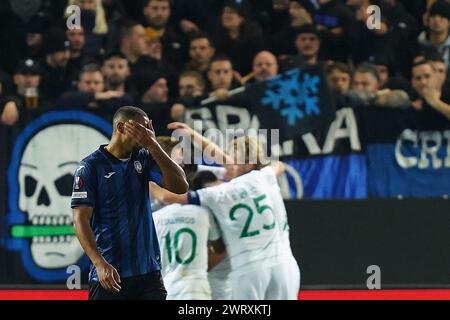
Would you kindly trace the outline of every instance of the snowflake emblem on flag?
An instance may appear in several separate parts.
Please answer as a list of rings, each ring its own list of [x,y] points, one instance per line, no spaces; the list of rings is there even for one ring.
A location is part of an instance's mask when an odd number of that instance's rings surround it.
[[[310,115],[320,115],[320,110],[318,104],[318,86],[320,82],[320,77],[316,75],[312,75],[306,72],[302,73],[299,69],[294,69],[268,82],[267,87],[261,100],[262,105],[267,106],[271,106],[274,110],[279,110],[281,115],[286,118],[289,125],[293,126],[300,120]]]

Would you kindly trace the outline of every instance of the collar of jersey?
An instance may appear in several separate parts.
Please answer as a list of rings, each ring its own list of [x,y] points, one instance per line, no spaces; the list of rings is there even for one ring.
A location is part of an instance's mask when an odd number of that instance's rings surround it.
[[[124,162],[117,158],[113,155],[105,148],[108,145],[106,144],[102,145],[101,145],[99,149],[105,156],[113,162],[116,163],[124,164],[129,162]],[[134,154],[134,152],[133,152],[130,157],[130,161],[133,158]]]

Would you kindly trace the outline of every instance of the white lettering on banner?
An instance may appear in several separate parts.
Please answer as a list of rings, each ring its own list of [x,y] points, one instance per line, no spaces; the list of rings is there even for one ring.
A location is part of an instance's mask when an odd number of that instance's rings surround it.
[[[223,131],[227,129],[248,129],[252,128],[255,129],[259,129],[260,125],[257,117],[255,116],[251,117],[251,116],[248,110],[244,108],[222,105],[217,105],[216,110],[217,120],[219,128]],[[240,121],[233,123],[229,123],[230,115],[235,117]]]
[[[193,128],[194,124],[194,121],[201,119],[203,122],[203,126],[205,130],[210,129],[217,129],[217,124],[213,121],[213,117],[211,112],[209,108],[203,107],[204,108],[192,109],[186,109],[185,116],[185,118],[186,124]]]
[[[336,111],[336,118],[330,126],[326,139],[324,143],[323,149],[320,148],[314,135],[310,133],[303,135],[302,138],[308,150],[311,155],[330,154],[334,151],[337,140],[344,139],[348,139],[350,143],[351,151],[361,151],[361,145],[358,133],[358,128],[354,112],[352,108],[344,108]]]
[[[416,157],[412,156],[409,157],[402,154],[401,151],[403,141],[412,141],[414,147],[418,147],[418,137],[417,132],[415,132],[409,129],[407,129],[402,132],[400,136],[397,140],[395,150],[395,154],[397,162],[402,168],[408,168],[412,167],[417,166],[418,160]]]
[[[427,155],[428,153],[431,157],[432,161],[432,167],[435,169],[442,167],[442,160],[438,158],[437,152],[442,144],[442,137],[440,132],[432,131],[425,132],[420,132],[420,138],[422,143],[421,147],[421,151],[422,150],[418,168],[424,169],[430,167],[430,164]]]
[[[194,109],[187,109],[185,115],[185,120],[186,124],[198,131],[195,126],[196,121],[201,120],[202,122],[202,130],[207,130],[204,133],[205,137],[214,140],[217,136],[217,132],[210,129],[218,129],[225,134],[227,141],[237,135],[226,134],[227,130],[231,132],[237,132],[234,130],[242,129],[242,133],[246,130],[257,130],[261,132],[265,130],[259,130],[260,126],[260,122],[257,115],[251,116],[250,112],[244,108],[225,105],[217,105],[215,109],[217,121],[217,123],[215,123],[213,115],[210,109],[206,107]],[[278,138],[273,130],[269,130],[271,135],[271,151],[274,156],[279,157],[284,155],[288,156],[293,154],[293,140],[285,141],[280,146]],[[258,137],[263,145],[267,145],[267,135],[259,134]],[[230,122],[230,118],[234,118],[237,120]],[[180,136],[174,136],[174,138],[180,138]]]
[[[223,133],[228,129],[259,129],[260,123],[257,115],[251,116],[250,112],[244,108],[222,105],[217,105],[215,110],[217,118],[217,125],[214,121],[213,115],[209,108],[186,109],[186,123],[193,128],[195,120],[203,120],[202,126],[204,130],[213,129],[220,129]],[[315,137],[312,133],[308,133],[302,136],[304,142],[310,155],[331,154],[335,150],[336,141],[343,139],[348,139],[352,151],[360,151],[362,150],[358,132],[358,127],[355,115],[352,108],[344,108],[336,111],[336,118],[330,126],[323,148],[320,147]],[[278,156],[289,156],[293,154],[293,140],[284,141],[282,145],[276,145],[272,143],[272,151]],[[230,122],[230,117],[235,117],[236,121]]]
[[[445,159],[444,166],[446,167],[450,167],[450,143],[447,143],[447,151],[446,149],[447,157]],[[445,130],[443,135],[445,139],[449,142],[450,142],[450,130],[447,130],[446,132]]]
[[[427,169],[429,168],[438,169],[443,167],[448,168],[450,167],[450,129],[443,132],[437,131],[414,131],[410,129],[405,129],[397,140],[395,150],[395,154],[396,160],[400,167],[407,169],[413,167],[417,167],[420,169]],[[412,144],[412,150],[416,150],[417,155],[405,155],[402,151],[407,144]],[[446,155],[445,159],[440,159],[438,153],[443,144],[444,139],[447,141],[446,151]]]

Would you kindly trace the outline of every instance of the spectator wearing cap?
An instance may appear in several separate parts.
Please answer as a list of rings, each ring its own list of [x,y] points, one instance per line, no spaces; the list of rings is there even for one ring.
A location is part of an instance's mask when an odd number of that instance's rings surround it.
[[[449,68],[450,64],[450,3],[444,0],[437,0],[430,8],[428,12],[427,21],[428,29],[420,34],[418,38],[418,42],[420,45],[434,47],[442,56],[448,68]]]
[[[407,79],[400,74],[396,73],[394,61],[385,55],[380,54],[369,57],[368,62],[374,65],[377,70],[380,80],[380,89],[398,89],[406,91],[409,91],[409,85]]]
[[[112,52],[105,57],[101,70],[104,78],[105,86],[106,90],[116,91],[120,92],[125,93],[126,89],[126,84],[128,79],[130,75],[130,71],[127,59],[122,53],[118,52]]]
[[[1,21],[0,34],[0,41],[1,45],[0,56],[0,60],[2,67],[8,74],[13,75],[20,60],[27,58],[39,59],[42,52],[43,36],[47,31],[52,19],[50,12],[58,6],[59,1],[41,1],[19,0],[12,0],[8,1],[1,1],[0,6]]]
[[[72,86],[76,81],[78,73],[78,69],[68,64],[70,59],[70,43],[66,37],[65,32],[59,29],[52,29],[46,36],[44,40],[44,44],[45,57],[41,67],[42,82],[41,83],[41,93],[48,99],[50,103],[54,103],[64,92],[71,90]]]
[[[153,119],[170,119],[171,103],[169,96],[169,88],[166,74],[154,69],[144,69],[139,71],[133,79],[135,84],[136,92],[135,100],[141,104],[143,109],[147,111]],[[167,121],[156,121],[153,125],[155,130],[159,134],[169,134],[167,127],[166,129]]]
[[[130,95],[122,91],[112,90],[105,90],[105,85],[103,75],[99,66],[95,64],[88,64],[82,68],[79,74],[79,80],[77,86],[77,91],[72,91],[64,93],[59,100],[58,98],[57,105],[60,108],[81,108],[115,110],[124,105],[132,105],[134,101]]]
[[[248,16],[250,8],[247,0],[226,0],[220,19],[220,25],[213,39],[216,47],[216,51],[223,53],[230,57],[233,64],[234,68],[241,76],[245,76],[252,71],[252,62],[255,55],[266,47],[265,41],[260,27],[256,23],[249,21]]]
[[[189,47],[189,53],[190,61],[186,65],[186,69],[195,71],[200,73],[205,76],[212,58],[215,54],[215,49],[211,39],[209,36],[203,33],[197,33],[190,38]]]
[[[297,36],[297,29],[304,25],[313,23],[312,15],[310,13],[299,1],[289,1],[289,10],[288,8],[289,17],[285,26],[281,30],[281,31],[271,35],[270,38],[270,47],[272,52],[277,56],[282,58],[288,55],[294,55],[298,52],[295,47],[295,40]]]
[[[147,104],[164,104],[168,102],[169,96],[169,91],[166,76],[162,73],[156,70],[145,69],[139,72],[134,79],[135,86],[137,90],[138,95],[136,100],[142,103]]]
[[[49,107],[48,103],[39,96],[39,87],[41,80],[38,63],[30,58],[19,62],[17,69],[13,77],[15,87],[15,91],[10,95],[6,96],[3,102],[1,114],[1,123],[8,125],[14,125],[20,118],[23,115],[28,111],[39,108],[41,110]]]
[[[302,66],[306,66],[323,65],[323,63],[319,61],[319,55],[321,48],[321,40],[319,32],[315,26],[311,24],[306,24],[297,29],[297,35],[295,41],[295,46],[297,50],[297,55],[293,56],[287,57],[280,59],[281,69],[284,71],[295,67]]]
[[[412,104],[413,108],[417,110],[423,110],[428,106],[443,114],[446,118],[450,119],[450,96],[446,95],[445,94],[440,87],[435,76],[435,71],[430,61],[423,59],[415,63],[412,68],[412,72],[411,84],[414,91],[412,95],[414,100]]]
[[[306,65],[315,65],[319,63],[319,55],[321,47],[321,42],[320,35],[317,29],[312,25],[305,25],[298,29],[297,36],[295,42],[295,44],[298,54]]]
[[[347,36],[351,31],[356,20],[351,10],[344,4],[340,1],[336,0],[319,0],[320,7],[313,15],[313,20],[318,29],[321,33],[322,41],[322,47],[323,59],[337,61],[346,62],[350,57],[350,45]]]
[[[171,15],[171,0],[145,0],[144,3],[143,13],[145,18],[145,30],[147,38],[147,41],[151,42],[157,40],[159,40],[162,46],[162,59],[174,67],[178,70],[181,70],[184,66],[188,58],[186,40],[182,34],[176,32],[169,23]]]

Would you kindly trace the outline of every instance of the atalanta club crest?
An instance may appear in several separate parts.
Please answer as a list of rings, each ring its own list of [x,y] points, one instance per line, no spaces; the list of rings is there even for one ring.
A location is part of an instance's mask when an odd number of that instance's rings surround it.
[[[134,164],[135,169],[138,173],[142,173],[142,165],[139,161],[135,161]]]

